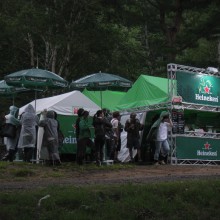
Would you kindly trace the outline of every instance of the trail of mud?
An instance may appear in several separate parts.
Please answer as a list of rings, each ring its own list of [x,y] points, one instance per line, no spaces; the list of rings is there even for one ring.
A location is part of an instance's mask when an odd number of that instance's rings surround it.
[[[74,171],[68,171],[65,176],[61,178],[55,177],[41,178],[29,177],[24,181],[11,181],[1,180],[0,185],[0,190],[22,190],[29,189],[44,188],[50,186],[86,186],[94,184],[125,184],[129,183],[134,184],[143,184],[163,182],[174,181],[192,180],[211,179],[220,179],[220,166],[193,166],[189,165],[185,166],[175,166],[167,165],[165,166],[137,166],[131,169],[111,170],[92,170],[84,172]]]

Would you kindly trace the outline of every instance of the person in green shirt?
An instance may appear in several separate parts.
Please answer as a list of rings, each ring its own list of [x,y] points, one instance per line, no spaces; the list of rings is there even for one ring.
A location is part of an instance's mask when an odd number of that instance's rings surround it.
[[[79,123],[79,137],[77,145],[77,163],[80,165],[82,165],[85,158],[86,148],[87,146],[91,148],[91,150],[92,152],[94,148],[94,144],[91,138],[91,132],[90,130],[92,127],[91,121],[90,123],[88,117],[89,116],[89,112],[88,111],[84,111],[82,115],[82,117]]]

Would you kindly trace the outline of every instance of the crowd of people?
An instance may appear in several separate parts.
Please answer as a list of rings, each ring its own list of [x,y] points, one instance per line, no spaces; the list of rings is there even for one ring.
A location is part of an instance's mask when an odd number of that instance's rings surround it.
[[[50,164],[61,164],[59,153],[59,140],[58,136],[59,130],[59,124],[56,118],[56,112],[52,111],[44,111],[43,114],[45,116],[40,119],[35,113],[33,106],[29,104],[24,110],[18,119],[18,113],[19,109],[15,106],[11,106],[9,109],[9,114],[5,115],[5,117],[2,117],[1,130],[1,137],[4,137],[4,143],[6,146],[7,152],[1,160],[12,162],[15,158],[15,154],[18,152],[19,155],[24,162],[31,162],[35,156],[35,152],[37,139],[37,134],[38,126],[44,128],[44,133],[42,143],[42,149],[45,148],[46,155],[45,161]]]
[[[103,162],[104,158],[104,146],[106,146],[107,158],[115,162],[115,163],[120,162],[118,158],[118,154],[121,149],[121,132],[124,130],[127,134],[127,142],[126,146],[129,150],[130,162],[135,162],[135,158],[133,154],[133,150],[137,150],[137,161],[140,162],[142,161],[141,153],[140,132],[144,130],[144,125],[140,123],[136,113],[132,112],[127,120],[126,120],[124,128],[121,123],[121,117],[120,112],[116,111],[111,114],[106,109],[98,110],[94,116],[92,121],[88,120],[89,112],[83,109],[79,109],[75,127],[76,128],[77,146],[77,151],[76,160],[79,165],[82,165],[86,159],[86,148],[88,147],[90,150],[90,156],[93,161],[94,159],[99,167]],[[167,161],[167,157],[169,153],[170,149],[168,141],[168,133],[173,125],[169,112],[163,111],[158,118],[154,122],[151,127],[145,141],[149,143],[153,143],[151,147],[154,148],[153,157],[155,165],[164,165]],[[91,128],[94,129],[94,142],[92,141]]]
[[[83,165],[87,159],[87,151],[89,148],[89,160],[94,161],[99,167],[107,157],[115,163],[119,163],[118,154],[121,149],[121,132],[124,130],[127,134],[127,147],[129,152],[130,162],[134,162],[135,158],[133,154],[133,150],[137,150],[136,160],[140,162],[142,161],[141,154],[140,131],[144,130],[144,126],[137,117],[136,113],[132,112],[126,121],[124,128],[121,122],[121,117],[120,112],[116,111],[111,114],[107,109],[98,110],[91,120],[89,116],[89,112],[81,108],[78,111],[78,116],[75,123],[73,126],[75,130],[77,147],[76,156],[76,161],[79,165]],[[8,115],[1,115],[1,142],[3,136],[7,150],[7,154],[1,159],[7,161],[13,161],[15,158],[15,153],[17,152],[24,162],[31,162],[36,156],[37,133],[39,128],[43,129],[42,144],[41,148],[42,154],[40,157],[47,163],[53,165],[60,165],[61,163],[59,152],[59,147],[62,143],[63,139],[60,128],[56,112],[44,110],[41,114],[40,118],[36,115],[33,106],[29,104],[18,118],[18,108],[15,106],[10,106]],[[160,116],[153,124],[147,136],[146,141],[155,143],[154,158],[155,165],[166,163],[166,158],[170,150],[167,137],[169,127],[172,127],[172,121],[169,116],[169,112],[162,112]],[[16,130],[13,135],[4,134],[8,129],[5,125],[9,125]],[[92,131],[94,128],[94,139],[92,139]]]

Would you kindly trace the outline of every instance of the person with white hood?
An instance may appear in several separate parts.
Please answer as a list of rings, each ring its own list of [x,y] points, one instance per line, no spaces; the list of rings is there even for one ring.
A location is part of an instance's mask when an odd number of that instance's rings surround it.
[[[23,149],[23,161],[27,162],[31,162],[31,160],[33,156],[34,150],[36,146],[36,131],[39,120],[38,116],[35,113],[34,107],[30,104],[24,109],[24,111],[21,116],[20,120],[21,124],[21,128],[19,140],[18,145],[18,149]]]
[[[46,112],[46,117],[39,121],[39,126],[44,127],[44,133],[42,146],[45,146],[47,149],[49,157],[49,164],[52,165],[61,165],[61,161],[60,159],[59,152],[58,147],[59,149],[58,134],[58,122],[59,121],[55,120],[55,112],[50,110]]]

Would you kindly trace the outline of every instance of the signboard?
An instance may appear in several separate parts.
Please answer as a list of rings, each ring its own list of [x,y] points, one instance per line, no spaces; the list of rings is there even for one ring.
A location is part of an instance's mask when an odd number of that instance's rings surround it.
[[[173,134],[183,134],[184,132],[185,123],[184,114],[183,110],[179,109],[178,110],[176,109],[174,110],[172,110],[172,118],[173,126],[172,130]]]
[[[75,124],[77,117],[78,116],[70,116],[58,115],[58,120],[60,124],[60,128],[64,136],[63,146],[61,147],[60,152],[62,154],[76,154],[77,147],[76,140],[75,128]],[[94,129],[91,129],[91,134],[93,138],[94,136]],[[89,120],[92,124],[92,117],[89,117]],[[74,108],[73,109],[74,111]]]
[[[205,138],[187,137],[183,137],[177,136],[176,139],[176,151],[177,159],[183,159],[202,160],[220,160],[220,141],[219,139]]]
[[[175,104],[181,104],[182,102],[182,97],[180,96],[173,96],[172,99],[172,103]]]
[[[75,116],[68,116],[58,115],[58,119],[60,124],[60,128],[64,136],[63,146],[62,147],[60,151],[60,153],[69,154],[75,154],[76,152],[76,141],[75,130],[73,126],[75,123],[77,117]]]
[[[177,85],[177,89],[178,95],[180,95],[182,98],[184,102],[194,103],[199,104],[215,106],[220,106],[220,78],[213,76],[201,74],[190,73],[179,71],[176,72]]]

